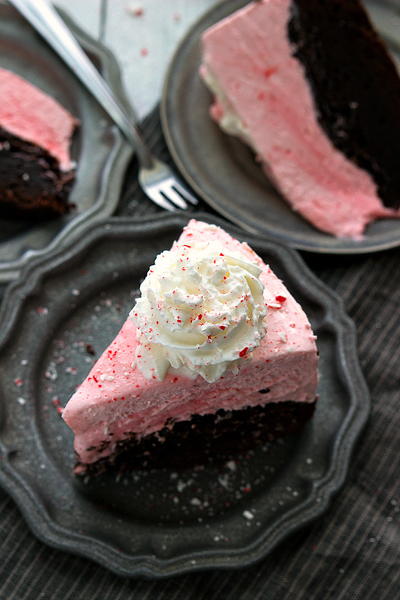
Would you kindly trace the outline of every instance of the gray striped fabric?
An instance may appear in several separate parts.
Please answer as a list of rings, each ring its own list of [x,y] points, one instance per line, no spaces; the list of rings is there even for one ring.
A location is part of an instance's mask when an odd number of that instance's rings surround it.
[[[346,485],[323,518],[311,526],[293,536],[256,566],[231,572],[213,572],[179,577],[159,582],[123,579],[88,561],[46,547],[32,536],[12,500],[0,490],[0,600],[49,599],[119,600],[127,598],[144,599],[250,599],[394,600],[400,596],[400,347],[400,249],[369,256],[352,258],[309,255],[304,256],[312,270],[341,296],[358,329],[360,360],[372,393],[372,413],[370,423],[357,448]],[[133,182],[123,192],[120,214],[141,215],[158,210],[143,197]],[[146,135],[160,155],[168,159],[156,112],[145,123]]]

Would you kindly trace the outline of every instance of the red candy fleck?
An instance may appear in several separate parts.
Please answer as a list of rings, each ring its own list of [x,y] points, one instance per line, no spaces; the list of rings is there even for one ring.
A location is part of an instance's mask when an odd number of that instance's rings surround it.
[[[142,355],[137,355],[137,358],[142,358]]]
[[[184,247],[191,248],[191,246],[186,244],[183,244]]]
[[[57,398],[53,398],[52,401],[53,406],[55,407],[58,413],[58,414],[62,414],[63,410],[63,407],[62,407],[59,399]]]
[[[242,357],[243,357],[247,354],[248,350],[248,347],[243,348],[239,353],[239,356]]]
[[[198,316],[198,320],[201,320],[203,316],[204,315],[200,314]]]
[[[271,303],[267,304],[268,309],[269,308],[278,310],[282,308],[282,304],[280,302],[278,303]]]
[[[140,51],[141,56],[145,57],[146,56],[147,56],[149,52],[147,48],[143,47]]]
[[[19,378],[15,379],[14,378],[14,383],[17,387],[21,387],[23,384],[23,380]]]
[[[224,326],[220,326],[218,327],[222,330],[225,330],[227,328]]]
[[[98,380],[96,376],[94,374],[93,376],[93,380],[97,383],[98,383]]]
[[[224,256],[224,254],[222,253],[220,253],[219,256]]]
[[[267,79],[268,78],[272,75],[276,73],[278,69],[276,67],[272,67],[264,70],[264,75]]]
[[[178,381],[178,377],[174,377],[173,380],[174,383]]]
[[[285,296],[279,295],[274,298],[279,302],[283,302],[282,303],[286,301],[287,298]]]

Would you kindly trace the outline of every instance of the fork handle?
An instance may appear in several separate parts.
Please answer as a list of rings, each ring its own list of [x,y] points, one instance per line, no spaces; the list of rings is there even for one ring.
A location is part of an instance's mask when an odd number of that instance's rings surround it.
[[[145,167],[151,167],[153,159],[141,135],[139,128],[130,118],[125,110],[115,97],[111,89],[99,73],[82,49],[66,25],[57,13],[51,4],[44,0],[8,0],[43,37],[60,56],[113,120],[136,150],[141,165]]]

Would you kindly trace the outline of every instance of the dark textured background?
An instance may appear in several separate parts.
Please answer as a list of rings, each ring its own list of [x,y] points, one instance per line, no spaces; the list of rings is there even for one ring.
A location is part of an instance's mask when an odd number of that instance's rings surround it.
[[[247,569],[225,572],[219,571],[183,576],[155,582],[120,578],[89,561],[48,548],[33,537],[12,500],[0,489],[0,600],[49,599],[117,600],[126,598],[145,599],[255,599],[393,600],[400,597],[400,270],[400,249],[362,257],[331,257],[306,254],[302,255],[312,270],[343,299],[347,310],[356,323],[358,333],[360,361],[372,395],[372,412],[370,422],[356,449],[353,462],[345,486],[323,518],[293,536],[257,565]],[[130,179],[123,189],[119,215],[142,216],[160,210],[146,199],[135,183],[133,164]],[[157,112],[146,120],[144,127],[147,138],[160,157],[169,159],[161,133]]]

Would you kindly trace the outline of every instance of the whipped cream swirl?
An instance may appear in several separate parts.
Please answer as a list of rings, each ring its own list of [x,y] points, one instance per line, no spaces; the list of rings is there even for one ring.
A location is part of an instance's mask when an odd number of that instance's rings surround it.
[[[261,271],[258,266],[243,259],[239,253],[226,254],[221,244],[215,242],[192,245],[175,243],[172,249],[159,255],[140,288],[141,294],[130,314],[138,328],[138,344],[134,363],[147,378],[163,379],[170,368],[184,375],[193,377],[200,375],[209,382],[217,381],[227,369],[235,369],[259,344],[266,332],[265,325],[266,308],[263,293],[263,285],[259,278]]]

